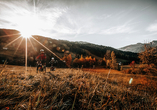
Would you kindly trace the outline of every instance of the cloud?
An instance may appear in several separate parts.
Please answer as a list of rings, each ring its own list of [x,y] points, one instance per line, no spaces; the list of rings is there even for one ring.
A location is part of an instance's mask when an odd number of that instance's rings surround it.
[[[148,28],[146,28],[147,31],[152,32],[157,32],[157,23],[156,23],[149,25]]]
[[[15,2],[0,2],[0,9],[4,10],[0,12],[1,17],[0,20],[0,28],[3,28],[16,29],[20,31],[25,29],[26,31],[31,30],[34,32],[31,34],[36,34],[49,35],[50,37],[51,33],[47,34],[49,33],[46,32],[55,31],[55,27],[54,27],[57,22],[58,18],[60,18],[68,9],[69,8],[57,7],[47,7],[43,8],[42,5],[39,5],[37,8],[36,6],[34,11],[34,5],[29,5],[28,3],[23,1],[19,2],[13,1]],[[69,29],[64,27],[64,30],[62,29],[59,30],[64,33],[66,30],[68,34],[68,31]]]
[[[112,27],[108,29],[104,30],[99,33],[104,34],[108,34],[106,35],[117,34],[128,33],[129,34],[134,32],[132,28],[125,25],[120,25],[122,26],[118,26]]]

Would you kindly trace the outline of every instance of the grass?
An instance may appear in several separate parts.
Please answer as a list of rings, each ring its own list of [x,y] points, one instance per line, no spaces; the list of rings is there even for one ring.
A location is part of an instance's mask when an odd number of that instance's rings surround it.
[[[5,109],[3,108],[9,107],[9,109],[21,110],[30,110],[34,109],[41,110],[79,110],[77,109],[86,110],[88,109],[91,110],[95,109],[100,110],[102,109],[107,110],[111,109],[120,110],[141,109],[141,110],[145,109],[152,110],[157,108],[157,77],[155,76],[127,74],[121,73],[120,71],[112,70],[109,74],[109,69],[82,69],[84,70],[76,69],[68,69],[57,68],[56,71],[49,71],[48,67],[46,73],[38,72],[37,74],[34,67],[29,67],[27,72],[25,74],[25,68],[21,66],[14,66],[8,65],[4,68],[1,64],[0,66],[0,109]],[[133,77],[133,82],[129,85],[129,80]]]

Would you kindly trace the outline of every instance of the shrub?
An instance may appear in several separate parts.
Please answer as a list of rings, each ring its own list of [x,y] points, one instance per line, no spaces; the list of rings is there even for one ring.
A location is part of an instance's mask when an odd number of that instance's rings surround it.
[[[137,74],[148,75],[152,75],[156,76],[157,74],[157,69],[150,65],[149,66],[147,65],[142,65],[144,64],[140,65],[138,69],[132,69],[132,68],[124,70],[124,73],[129,74]]]
[[[131,74],[132,70],[131,68],[129,69],[124,70],[124,73],[129,74]]]
[[[136,70],[132,68],[124,70],[125,73],[128,74],[138,74],[138,70]]]

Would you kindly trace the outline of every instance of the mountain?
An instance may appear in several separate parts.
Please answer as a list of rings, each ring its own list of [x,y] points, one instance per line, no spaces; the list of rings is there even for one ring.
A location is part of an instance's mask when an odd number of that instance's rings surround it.
[[[153,47],[157,47],[157,42],[155,39],[154,41],[147,43],[139,43],[130,45],[120,48],[120,50],[124,51],[135,52],[133,53],[138,53],[142,51],[144,51],[144,45],[150,46]]]
[[[36,56],[40,53],[40,49],[44,49],[47,56],[47,63],[49,62],[52,56],[59,60],[58,58],[62,58],[63,57],[65,53],[70,53],[72,56],[73,61],[76,58],[80,58],[81,55],[85,56],[89,56],[93,57],[97,60],[102,59],[106,53],[107,50],[114,51],[118,62],[123,62],[121,63],[127,64],[131,62],[133,60],[138,61],[138,56],[136,53],[128,52],[121,51],[111,47],[99,45],[96,45],[91,43],[79,41],[75,42],[72,42],[64,40],[59,40],[53,39],[46,37],[35,35],[32,36],[32,37],[27,40],[27,51],[28,65],[34,66],[35,64],[35,60]],[[26,43],[24,38],[20,37],[20,33],[16,30],[4,29],[0,29],[0,63],[3,63],[6,58],[9,64],[24,65],[25,63],[25,49]]]

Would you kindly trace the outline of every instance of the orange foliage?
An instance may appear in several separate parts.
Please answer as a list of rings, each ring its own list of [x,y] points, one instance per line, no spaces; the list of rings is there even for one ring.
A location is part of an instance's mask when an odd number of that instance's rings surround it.
[[[96,59],[91,57],[92,56],[87,56],[84,58],[82,54],[81,56],[78,60],[78,58],[76,58],[73,60],[73,64],[78,65],[76,64],[81,65],[83,65],[88,67],[89,66],[93,65],[96,61]]]
[[[66,63],[69,67],[71,64],[72,58],[70,53],[69,55],[66,55],[61,59],[67,62]]]
[[[106,58],[104,56],[103,61],[107,62],[106,61]]]
[[[82,54],[80,59],[78,60],[82,61],[86,60],[84,59]]]
[[[90,66],[94,64],[96,61],[96,59],[94,57],[93,60],[91,56],[88,57],[88,55],[85,59],[87,64],[88,62]]]

